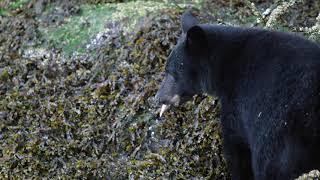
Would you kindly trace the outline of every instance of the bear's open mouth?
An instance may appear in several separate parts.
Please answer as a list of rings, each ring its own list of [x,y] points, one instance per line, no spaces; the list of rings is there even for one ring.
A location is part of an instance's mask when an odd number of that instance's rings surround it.
[[[180,102],[180,96],[176,94],[177,95],[175,95],[169,100],[169,104],[162,104],[160,111],[160,118],[166,110],[169,109],[170,105],[173,104],[174,106],[178,106]]]

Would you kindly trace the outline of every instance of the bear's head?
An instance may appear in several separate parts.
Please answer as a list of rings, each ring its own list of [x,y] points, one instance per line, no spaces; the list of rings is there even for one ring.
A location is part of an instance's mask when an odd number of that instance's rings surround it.
[[[176,46],[172,51],[167,60],[165,72],[165,77],[156,95],[156,99],[159,104],[163,104],[162,109],[160,115],[161,116],[164,110],[171,105],[178,105],[183,103],[189,100],[193,95],[202,93],[202,85],[206,83],[203,77],[203,72],[201,72],[207,68],[203,67],[207,65],[209,52],[209,48],[205,31],[199,24],[198,26],[198,20],[192,15],[189,10],[182,15],[181,22],[182,34],[178,41]]]

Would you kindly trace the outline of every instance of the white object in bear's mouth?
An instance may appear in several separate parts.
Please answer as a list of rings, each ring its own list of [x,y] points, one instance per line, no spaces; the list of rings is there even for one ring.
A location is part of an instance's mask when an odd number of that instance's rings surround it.
[[[160,118],[162,116],[164,112],[168,109],[169,106],[165,104],[163,104],[160,111]]]

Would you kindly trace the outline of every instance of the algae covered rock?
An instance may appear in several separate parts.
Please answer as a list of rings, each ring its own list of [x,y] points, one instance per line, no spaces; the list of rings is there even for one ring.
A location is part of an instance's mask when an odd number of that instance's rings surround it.
[[[212,104],[213,98],[198,97],[180,109],[173,109],[160,119],[157,114],[157,108],[153,102],[153,98],[159,85],[165,60],[179,35],[179,19],[181,11],[174,9],[168,9],[142,18],[136,26],[136,30],[128,34],[124,33],[122,24],[109,21],[105,23],[108,28],[102,41],[88,49],[88,55],[80,56],[65,56],[62,50],[51,45],[42,47],[41,42],[46,42],[45,36],[38,31],[39,27],[45,27],[51,22],[34,19],[27,14],[6,17],[1,23],[1,59],[0,65],[1,73],[0,100],[0,155],[1,161],[0,178],[31,178],[44,177],[75,178],[79,177],[114,178],[140,178],[175,177],[186,178],[223,177],[227,176],[221,152],[220,128],[218,120],[219,108]]]
[[[295,179],[298,180],[316,180],[320,179],[320,174],[319,170],[313,170],[308,173],[306,173],[302,175]]]
[[[160,84],[166,59],[181,33],[179,19],[186,6],[165,1],[130,1],[129,5],[112,3],[108,0],[60,1],[48,1],[19,0],[15,1],[3,1],[6,6],[0,8],[0,158],[0,179],[16,178],[21,179],[40,178],[38,177],[69,179],[79,178],[142,179],[166,178],[171,179],[229,179],[222,153],[222,144],[219,118],[220,112],[216,97],[198,96],[180,108],[173,108],[166,112],[163,118],[159,118],[158,109],[153,98]],[[238,13],[248,10],[239,6],[239,11],[227,11],[210,0],[214,6],[204,6],[215,12],[200,14],[211,18],[203,18],[222,22],[224,15],[237,21]],[[130,16],[140,16],[128,27]],[[113,12],[118,18],[109,20],[106,16]],[[136,10],[144,4],[146,8]],[[248,17],[246,13],[238,17]],[[196,1],[187,1],[188,5]],[[130,14],[122,14],[130,10]]]

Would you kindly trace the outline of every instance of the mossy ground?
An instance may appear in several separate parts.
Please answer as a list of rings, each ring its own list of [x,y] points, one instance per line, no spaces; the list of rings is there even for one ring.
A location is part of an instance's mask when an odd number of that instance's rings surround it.
[[[191,1],[179,1],[181,9],[173,4],[165,4],[165,1],[154,2],[131,1],[127,4],[97,4],[93,0],[84,2],[74,1],[48,1],[43,9],[32,1],[21,3],[18,8],[23,10],[10,9],[11,3],[2,9],[6,11],[0,22],[0,156],[0,179],[60,178],[64,179],[84,178],[139,179],[229,179],[222,153],[219,118],[220,110],[215,97],[197,96],[190,102],[179,108],[171,108],[162,119],[158,117],[157,107],[153,102],[153,97],[161,81],[165,60],[180,34],[179,19],[185,5]],[[253,26],[265,26],[265,21],[257,22],[258,15],[241,1],[228,1],[220,0],[215,2],[209,1],[192,1],[201,11],[194,10],[203,22],[217,22],[225,24]],[[285,27],[293,31],[298,31],[300,27],[313,27],[316,21],[314,11],[320,10],[314,1],[311,7],[304,3],[307,10],[297,9],[306,18],[298,17],[292,21],[290,12],[276,20],[277,27]],[[271,4],[256,3],[257,7],[263,9]],[[317,35],[316,30],[311,29],[306,35]],[[97,38],[99,33],[103,38]]]
[[[152,12],[156,12],[162,9],[176,8],[176,6],[185,7],[185,4],[180,4],[166,3],[159,1],[129,1],[131,2],[114,4],[115,3],[97,4],[86,4],[80,5],[81,12],[73,16],[67,17],[64,21],[66,22],[59,26],[47,27],[40,28],[41,32],[46,36],[48,41],[56,47],[58,48],[62,48],[64,53],[69,55],[74,52],[81,53],[85,53],[85,46],[88,42],[89,39],[91,39],[100,32],[104,31],[106,28],[106,22],[111,21],[116,21],[120,22],[123,26],[123,31],[128,32],[136,31],[134,29],[139,20]],[[46,13],[51,13],[50,11],[55,10],[51,8]]]

